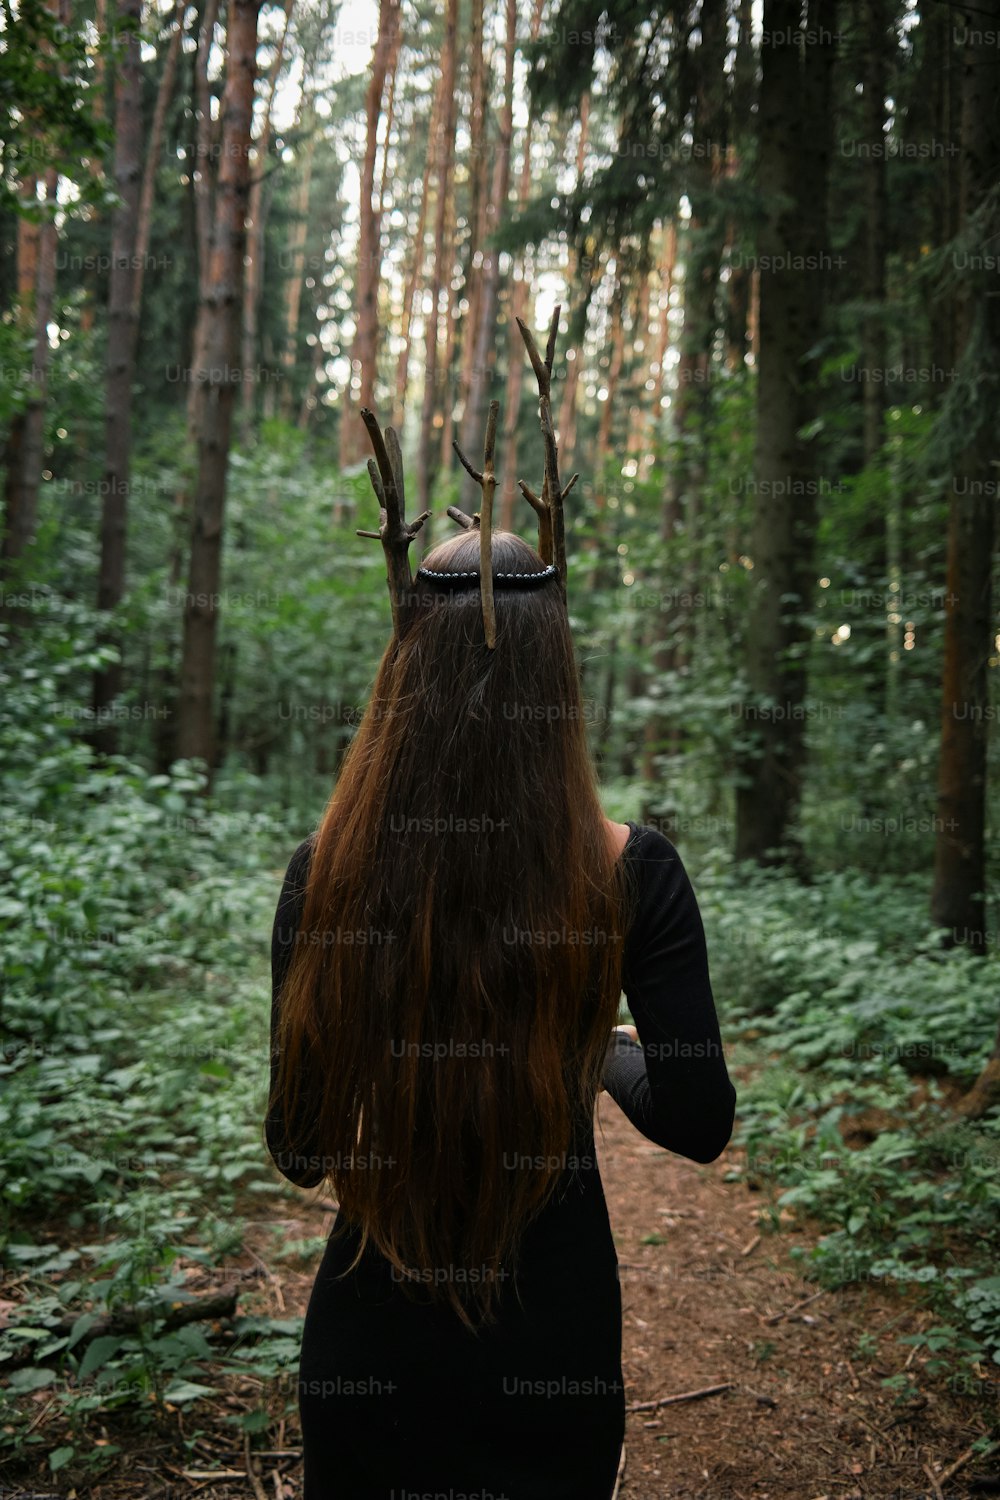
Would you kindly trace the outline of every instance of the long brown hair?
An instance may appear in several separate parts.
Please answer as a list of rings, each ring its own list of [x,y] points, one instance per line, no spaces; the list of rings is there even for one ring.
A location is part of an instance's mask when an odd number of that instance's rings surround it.
[[[634,893],[612,845],[598,796],[568,619],[555,579],[521,589],[496,587],[496,649],[485,647],[478,581],[448,592],[416,576],[408,624],[382,657],[368,704],[315,837],[300,927],[281,993],[278,1072],[271,1107],[282,1113],[290,1148],[308,1129],[344,1218],[362,1230],[356,1265],[369,1239],[394,1267],[403,1286],[423,1285],[435,1300],[446,1298],[471,1330],[470,1306],[491,1323],[502,1284],[515,1268],[521,1237],[569,1167],[578,1123],[591,1120],[620,997],[622,945]],[[478,569],[479,532],[471,529],[433,548],[423,564],[441,570]],[[493,533],[493,573],[541,571],[539,553],[511,532]],[[296,1126],[308,1082],[321,1100],[318,1118]]]

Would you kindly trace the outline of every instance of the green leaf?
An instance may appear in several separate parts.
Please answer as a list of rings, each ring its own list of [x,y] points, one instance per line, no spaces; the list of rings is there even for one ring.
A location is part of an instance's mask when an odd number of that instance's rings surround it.
[[[55,1372],[50,1369],[36,1366],[14,1371],[9,1375],[9,1383],[12,1389],[21,1392],[29,1392],[41,1389],[54,1383],[56,1379]]]
[[[80,1339],[93,1325],[97,1320],[98,1315],[92,1312],[88,1312],[81,1315],[74,1324],[69,1337],[67,1348],[71,1350]]]
[[[52,1472],[57,1472],[68,1464],[75,1455],[75,1448],[71,1446],[65,1446],[53,1450],[49,1455],[49,1465]]]
[[[217,1394],[216,1388],[185,1381],[172,1382],[164,1393],[164,1400],[171,1403],[178,1404]]]
[[[82,1380],[92,1374],[110,1359],[122,1346],[124,1339],[118,1336],[105,1335],[94,1340],[87,1349],[78,1372],[78,1378]]]

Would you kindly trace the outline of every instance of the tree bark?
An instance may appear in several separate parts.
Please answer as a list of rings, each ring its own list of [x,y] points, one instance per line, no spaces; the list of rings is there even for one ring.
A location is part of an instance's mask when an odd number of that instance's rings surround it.
[[[206,0],[194,69],[194,88],[196,112],[195,137],[196,163],[192,178],[194,195],[196,239],[199,282],[199,306],[206,297],[214,229],[213,208],[216,180],[214,138],[211,114],[211,92],[208,75],[210,55],[213,47],[220,0]],[[194,373],[204,368],[207,353],[198,340],[207,331],[203,318],[197,317],[195,324],[187,405],[189,443],[194,441],[198,401]],[[180,496],[183,512],[187,510],[187,496]]]
[[[675,221],[671,219],[665,226],[663,232],[663,247],[659,270],[658,333],[656,363],[651,404],[657,428],[661,418],[666,355],[670,346],[670,323],[669,314],[676,266],[677,238]]]
[[[361,176],[358,265],[356,284],[356,328],[351,351],[352,373],[344,389],[340,442],[340,464],[342,468],[357,461],[365,450],[367,440],[357,419],[353,397],[355,370],[359,379],[358,408],[372,408],[375,382],[378,338],[378,294],[381,266],[381,209],[375,205],[375,171],[377,155],[377,136],[387,75],[394,71],[401,44],[401,0],[380,0],[379,28],[366,95],[366,143]]]
[[[290,239],[289,274],[286,286],[286,310],[284,343],[282,353],[282,377],[279,410],[283,420],[291,420],[294,396],[294,378],[298,349],[298,333],[305,262],[305,249],[308,227],[308,216],[312,175],[316,144],[317,122],[310,97],[301,112],[304,127],[308,122],[309,131],[304,148],[301,173],[295,201],[294,218]]]
[[[671,605],[665,602],[656,621],[657,637],[652,660],[658,677],[679,672],[684,661],[684,641],[690,630],[691,610],[684,605],[684,592],[693,594],[697,586],[694,550],[698,533],[697,516],[704,479],[704,455],[713,347],[717,328],[716,301],[725,233],[713,206],[728,123],[724,65],[727,48],[725,0],[705,0],[700,17],[701,44],[695,56],[696,76],[694,103],[693,155],[687,192],[691,208],[684,259],[683,314],[672,416],[674,454],[664,491],[661,528],[666,576],[675,590],[680,580],[676,558],[677,540],[683,526],[688,552],[684,584]],[[656,753],[678,740],[679,728],[658,712],[649,716],[645,733],[647,770],[656,773]]]
[[[406,278],[401,316],[401,336],[402,346],[397,366],[393,424],[397,429],[401,428],[404,419],[408,381],[412,315],[414,299],[421,280],[424,262],[424,241],[429,198],[443,98],[443,75],[439,78],[432,105],[429,127],[427,154],[416,229],[413,237],[409,273]]]
[[[226,482],[239,354],[240,319],[250,181],[250,151],[256,63],[258,17],[261,0],[230,0],[225,87],[222,104],[222,151],[216,189],[213,235],[206,280],[206,293],[198,314],[202,332],[195,345],[206,352],[204,364],[197,372],[197,419],[198,475],[194,494],[188,592],[185,600],[177,752],[182,759],[201,759],[210,770],[214,762],[213,697]]]
[[[441,68],[443,116],[436,152],[436,187],[434,257],[429,292],[430,305],[425,321],[425,353],[424,384],[417,462],[418,513],[432,508],[430,494],[433,480],[432,433],[436,415],[440,416],[438,384],[438,364],[439,306],[443,269],[445,225],[453,159],[456,110],[455,82],[458,14],[458,0],[448,0]],[[420,537],[425,547],[429,541],[426,525]]]
[[[787,860],[804,870],[804,860],[795,829],[804,766],[805,654],[811,634],[803,616],[812,593],[812,546],[816,515],[817,461],[813,442],[798,435],[817,414],[814,350],[821,332],[829,253],[826,220],[827,179],[831,148],[830,77],[836,44],[835,0],[809,0],[807,40],[801,54],[796,36],[803,22],[799,0],[765,0],[764,27],[772,41],[764,47],[759,119],[758,186],[765,206],[758,244],[760,259],[760,352],[757,382],[757,434],[746,667],[749,693],[739,710],[736,857],[766,863]],[[786,270],[781,258],[798,257]]]
[[[575,248],[571,247],[566,281],[572,292],[580,284],[584,290],[579,302],[572,310],[569,321],[569,338],[574,347],[567,351],[567,371],[559,413],[557,436],[560,453],[573,454],[576,444],[576,401],[582,362],[587,316],[591,298],[599,279],[599,269],[595,264],[581,265],[579,256]],[[576,166],[576,184],[582,181],[589,137],[590,95],[589,90],[582,94],[579,105],[580,127]],[[575,356],[568,358],[570,351]]]
[[[111,229],[111,264],[109,273],[104,486],[102,500],[97,608],[102,612],[112,612],[124,595],[132,429],[132,392],[134,376],[136,243],[141,195],[142,147],[142,89],[140,29],[143,0],[118,0],[118,28],[125,32],[122,64],[115,83],[115,130],[114,181],[120,202],[113,211]],[[114,754],[118,739],[116,723],[106,713],[121,690],[123,673],[121,659],[94,672],[92,698],[94,717],[93,747],[101,754]]]
[[[264,268],[265,230],[267,206],[264,189],[267,178],[273,103],[282,64],[294,0],[284,0],[284,27],[267,78],[267,101],[259,135],[255,142],[248,212],[248,233],[243,295],[241,360],[243,377],[240,394],[241,439],[245,447],[252,441],[260,360],[259,353],[259,308]]]
[[[145,262],[149,247],[153,206],[160,155],[162,150],[167,110],[173,96],[188,10],[188,0],[179,0],[174,12],[175,18],[159,83],[149,134],[138,212],[135,245],[136,267],[132,290],[132,316],[130,325],[133,336],[132,358],[138,336],[145,270]]]
[[[994,395],[1000,383],[1000,301],[995,292],[995,273],[975,266],[993,264],[1000,219],[993,194],[1000,169],[1000,123],[996,108],[1000,79],[997,50],[988,43],[990,23],[1000,24],[1000,0],[987,0],[979,9],[961,8],[969,36],[962,61],[960,214],[968,251],[957,294],[962,379],[971,385],[962,450],[956,463],[949,512],[940,752],[931,911],[934,922],[948,931],[948,940],[982,955],[987,949],[985,894],[989,698],[988,669],[996,627],[992,603],[992,557],[996,539],[997,485]]]
[[[483,248],[486,236],[488,158],[487,151],[487,111],[488,93],[486,61],[484,51],[484,0],[470,0],[470,40],[469,63],[470,76],[469,227],[463,278],[463,299],[465,303],[462,333],[461,364],[459,379],[459,400],[462,413],[467,409],[472,382],[483,273]]]
[[[506,0],[506,29],[504,63],[504,93],[499,125],[499,136],[486,218],[488,248],[484,252],[478,326],[475,336],[475,346],[468,400],[462,419],[462,448],[470,456],[481,449],[485,427],[485,408],[496,357],[496,324],[500,276],[499,263],[500,251],[488,241],[507,217],[513,125],[513,80],[516,45],[516,0]]]
[[[37,524],[38,498],[44,458],[44,428],[50,351],[48,333],[55,299],[57,231],[54,217],[58,182],[58,169],[49,166],[44,173],[46,220],[40,225],[18,220],[18,316],[23,326],[33,331],[29,394],[23,410],[14,416],[8,434],[5,456],[6,469],[4,527],[0,551],[0,573],[7,577],[34,541]],[[34,176],[25,180],[22,197],[35,201],[37,182]]]
[[[513,527],[515,500],[517,496],[517,436],[525,363],[523,341],[517,326],[517,318],[524,319],[527,308],[530,279],[529,256],[525,253],[520,258],[520,275],[513,280],[508,321],[509,345],[503,431],[504,470],[499,482],[499,528],[508,531]],[[531,157],[535,119],[531,99],[525,129],[522,160],[518,183],[518,208],[522,211],[528,201],[531,182]],[[531,21],[531,41],[536,40],[540,30],[543,0],[536,0]]]

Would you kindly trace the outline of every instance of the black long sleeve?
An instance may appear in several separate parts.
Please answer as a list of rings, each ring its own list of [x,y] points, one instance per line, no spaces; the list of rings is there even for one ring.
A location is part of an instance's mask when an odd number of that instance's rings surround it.
[[[301,923],[305,896],[307,875],[313,844],[311,837],[298,846],[287,868],[273,924],[271,950],[272,985],[270,1069],[271,1095],[273,1099],[278,1059],[278,1022],[280,1010],[280,991],[288,969]],[[285,1136],[284,1124],[280,1110],[271,1108],[267,1116],[265,1134],[269,1152],[282,1175],[299,1186],[312,1188],[322,1181],[324,1174],[318,1153],[310,1149],[306,1135],[306,1149],[299,1143],[297,1150],[290,1149]],[[316,1082],[307,1079],[300,1095],[298,1119],[304,1119],[316,1091]]]
[[[717,1159],[731,1138],[737,1093],[728,1075],[710,980],[704,929],[694,890],[677,850],[657,829],[642,827],[624,857],[634,860],[640,885],[640,903],[623,946],[623,988],[641,1042],[617,1032],[608,1047],[603,1086],[639,1131],[657,1145],[703,1164]]]

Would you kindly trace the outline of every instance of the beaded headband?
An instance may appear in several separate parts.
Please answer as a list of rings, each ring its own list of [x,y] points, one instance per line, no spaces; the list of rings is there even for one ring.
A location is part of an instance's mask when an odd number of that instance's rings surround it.
[[[479,570],[454,571],[434,570],[422,566],[417,569],[416,577],[425,579],[441,587],[455,589],[481,587],[481,574]],[[493,586],[500,584],[505,587],[528,587],[546,582],[558,576],[558,571],[554,564],[550,564],[537,572],[506,572],[492,573]]]
[[[538,383],[539,417],[544,449],[543,480],[540,497],[520,478],[517,485],[538,516],[538,552],[546,567],[537,573],[493,573],[491,564],[492,514],[496,482],[494,458],[499,401],[490,401],[482,471],[476,470],[455,441],[452,445],[463,466],[482,489],[482,509],[473,516],[453,505],[446,514],[465,529],[478,528],[480,536],[480,567],[478,572],[467,570],[443,571],[418,568],[418,576],[443,587],[470,588],[477,580],[481,593],[486,647],[495,648],[496,632],[493,592],[495,583],[503,587],[530,587],[556,576],[565,606],[567,578],[563,503],[580,475],[574,474],[564,488],[559,479],[557,447],[551,413],[551,376],[561,307],[555,306],[543,361],[530,331],[519,316],[516,320]],[[410,523],[405,521],[402,455],[397,434],[391,426],[382,431],[372,410],[363,407],[360,414],[370,437],[375,458],[368,460],[368,471],[381,509],[379,530],[357,529],[358,535],[381,540],[385,556],[395,639],[399,639],[414,606],[407,546],[429,517],[427,510]]]

